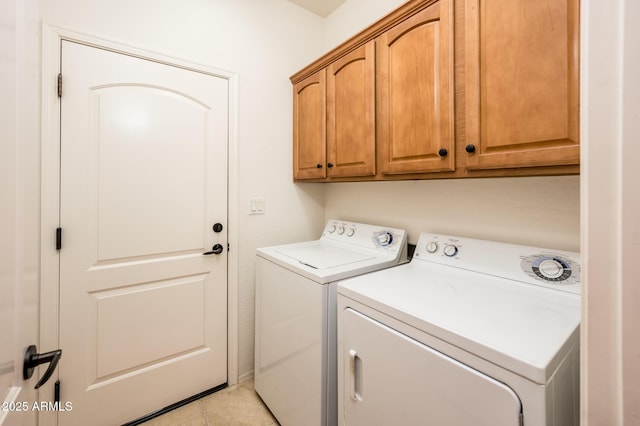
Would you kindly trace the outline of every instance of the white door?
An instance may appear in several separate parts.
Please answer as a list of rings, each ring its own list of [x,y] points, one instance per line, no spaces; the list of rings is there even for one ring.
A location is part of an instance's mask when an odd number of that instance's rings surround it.
[[[431,425],[480,426],[520,426],[521,403],[514,391],[505,385],[370,318],[350,309],[345,309],[342,314],[339,344],[339,352],[341,359],[339,407],[341,425],[387,425],[396,424],[406,426]]]
[[[59,342],[63,355],[60,364],[61,402],[71,402],[73,409],[59,413],[60,425],[112,425],[130,421],[227,381],[227,191],[228,83],[226,79],[63,40],[62,53],[60,224],[63,233],[60,254],[60,319]],[[216,243],[219,252],[206,255]],[[223,229],[213,229],[217,222]]]
[[[36,371],[29,382],[22,379],[22,360],[26,346],[37,343],[37,297],[38,293],[37,264],[37,247],[29,236],[37,234],[32,230],[38,227],[39,219],[38,212],[26,207],[33,198],[33,193],[24,194],[34,180],[30,174],[32,158],[27,155],[38,143],[37,134],[30,133],[28,126],[37,125],[37,111],[33,111],[30,85],[36,83],[34,75],[25,75],[25,71],[32,71],[28,60],[33,59],[25,49],[31,36],[27,22],[36,21],[30,11],[38,11],[32,0],[0,0],[0,93],[0,205],[0,309],[0,426],[29,426],[37,424],[37,413],[32,409],[37,396],[34,387],[40,376]]]

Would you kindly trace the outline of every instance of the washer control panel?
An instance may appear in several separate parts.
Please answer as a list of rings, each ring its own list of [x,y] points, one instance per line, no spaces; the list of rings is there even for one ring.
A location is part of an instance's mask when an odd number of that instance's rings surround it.
[[[394,242],[394,238],[393,233],[387,230],[383,230],[373,234],[373,241],[377,246],[382,247],[386,247],[391,246]]]
[[[457,237],[430,233],[421,233],[412,261],[426,261],[455,267],[499,277],[575,293],[580,293],[580,258],[579,253],[573,252],[552,250],[543,248],[461,237]]]
[[[379,250],[392,251],[406,250],[407,241],[406,231],[400,229],[336,220],[329,220],[322,234],[322,239],[346,242],[363,247]]]

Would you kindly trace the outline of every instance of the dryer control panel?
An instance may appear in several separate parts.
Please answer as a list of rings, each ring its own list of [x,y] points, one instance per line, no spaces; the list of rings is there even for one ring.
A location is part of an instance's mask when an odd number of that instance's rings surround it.
[[[413,261],[425,261],[437,263],[504,278],[578,294],[580,293],[580,253],[529,246],[430,233],[422,233],[416,248]]]
[[[521,267],[523,271],[533,278],[545,282],[559,284],[575,284],[580,282],[580,268],[579,264],[568,257],[558,253],[539,253],[528,256],[521,256]]]

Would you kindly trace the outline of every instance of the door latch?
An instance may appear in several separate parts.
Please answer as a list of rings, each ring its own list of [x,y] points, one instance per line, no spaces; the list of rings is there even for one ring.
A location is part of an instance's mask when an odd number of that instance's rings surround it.
[[[223,251],[223,246],[220,244],[216,244],[212,247],[211,251],[204,252],[203,255],[209,255],[214,254],[218,255],[222,253]]]
[[[42,377],[38,382],[34,388],[37,389],[47,382],[54,372],[61,357],[62,351],[63,350],[59,349],[53,351],[41,354],[37,353],[37,345],[30,345],[25,352],[23,367],[23,379],[27,380],[32,377],[34,371],[37,366],[43,364],[48,363],[50,364]]]

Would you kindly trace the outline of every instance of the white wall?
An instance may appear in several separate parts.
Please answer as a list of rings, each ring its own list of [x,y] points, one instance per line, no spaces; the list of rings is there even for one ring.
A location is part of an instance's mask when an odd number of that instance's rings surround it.
[[[347,184],[339,183],[326,185],[326,219],[330,218],[386,224],[408,229],[410,242],[415,243],[421,231],[430,231],[575,251],[580,251],[580,226],[579,178],[575,176],[565,177],[478,179],[465,179],[437,181],[376,182]],[[402,4],[403,0],[348,0],[326,19],[325,51],[334,47]]]
[[[375,22],[380,18],[384,16],[408,0],[347,0],[339,7],[325,20],[324,35],[324,41],[325,51],[328,51],[339,45],[351,37]]]
[[[408,230],[410,243],[416,244],[420,232],[426,231],[574,251],[580,251],[579,176],[566,177],[549,177],[470,179],[422,181],[382,182],[330,184],[326,192],[326,217],[397,227]]]
[[[114,0],[110,1],[88,0],[40,0],[42,19],[49,24],[92,35],[166,55],[238,73],[239,99],[239,194],[239,247],[230,248],[239,251],[239,355],[238,366],[240,377],[253,371],[254,265],[255,247],[316,238],[322,229],[324,210],[323,188],[319,185],[296,186],[292,182],[292,126],[291,87],[288,77],[322,54],[322,19],[284,0]],[[267,213],[263,216],[248,216],[250,197],[265,197]]]

